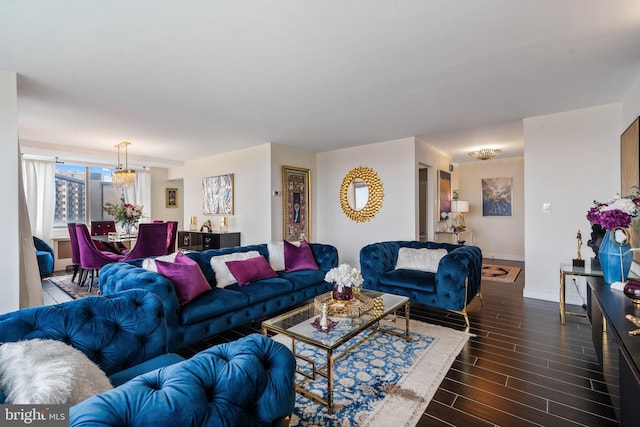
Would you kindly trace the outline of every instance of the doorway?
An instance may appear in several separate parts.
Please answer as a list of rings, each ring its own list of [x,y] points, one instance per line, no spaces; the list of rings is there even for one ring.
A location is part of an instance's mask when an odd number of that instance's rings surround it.
[[[420,242],[426,242],[429,234],[428,217],[429,206],[428,175],[428,167],[420,164],[419,168],[418,199],[419,210],[418,214],[419,230],[418,237]]]

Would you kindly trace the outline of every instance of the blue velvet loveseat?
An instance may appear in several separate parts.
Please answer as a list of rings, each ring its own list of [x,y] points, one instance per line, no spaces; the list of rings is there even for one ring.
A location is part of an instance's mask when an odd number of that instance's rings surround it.
[[[107,374],[114,388],[80,402],[70,408],[70,426],[115,426],[142,425],[164,426],[187,425],[209,426],[236,425],[270,426],[279,424],[293,412],[295,393],[293,385],[295,361],[290,351],[284,346],[262,335],[253,334],[235,341],[207,349],[186,360],[175,354],[167,353],[167,329],[162,302],[153,293],[142,290],[131,290],[108,296],[82,298],[56,305],[30,308],[0,315],[0,344],[37,339],[59,340],[81,351]],[[0,390],[0,403],[5,401],[4,393]]]
[[[216,286],[216,276],[211,264],[211,259],[218,256],[241,252],[256,251],[268,260],[270,256],[268,244],[242,246],[186,253],[188,257],[197,262],[211,289],[186,304],[181,305],[174,285],[170,279],[158,273],[141,268],[143,260],[137,260],[130,263],[116,263],[107,265],[100,270],[100,290],[102,295],[108,295],[129,289],[142,288],[153,292],[162,299],[165,310],[169,334],[169,350],[172,351],[253,320],[262,318],[296,305],[332,289],[332,285],[324,281],[325,272],[338,265],[338,252],[334,246],[315,243],[308,244],[319,269],[306,269],[298,271],[277,271],[277,277],[260,280],[241,286],[236,283],[222,288]]]
[[[464,246],[433,242],[403,241],[388,241],[369,244],[360,250],[361,273],[364,279],[363,288],[407,296],[413,302],[437,308],[449,310],[462,314],[468,327],[469,322],[465,306],[480,292],[482,259],[481,249],[474,246]],[[443,249],[448,252],[439,260],[435,273],[416,269],[396,268],[400,248],[423,249]]]

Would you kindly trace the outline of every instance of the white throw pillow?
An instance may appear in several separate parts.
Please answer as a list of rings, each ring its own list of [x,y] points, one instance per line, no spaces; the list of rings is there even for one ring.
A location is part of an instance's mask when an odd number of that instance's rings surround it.
[[[227,260],[228,261],[244,260],[261,256],[258,251],[250,251],[246,252],[237,252],[229,254],[212,257],[210,261],[211,266],[215,274],[216,283],[216,287],[223,288],[229,285],[236,283],[237,281],[226,265]]]
[[[436,273],[440,260],[448,253],[446,249],[429,249],[425,248],[421,249],[407,248],[399,248],[398,256],[395,268],[398,269],[409,269]]]
[[[102,393],[112,389],[111,383],[103,371],[82,352],[60,341],[53,340],[34,339],[22,341],[5,343],[0,346],[0,387],[6,395],[5,404],[63,404],[74,405],[96,394]]]
[[[145,258],[142,263],[142,268],[156,273],[158,272],[156,264],[156,259],[161,261],[174,263],[178,252],[174,252],[174,253],[154,258]]]
[[[284,249],[284,244],[283,240],[278,242],[271,242],[267,244],[268,248],[269,256],[269,262],[271,266],[274,271],[281,271],[285,270]],[[288,242],[298,247],[300,246],[301,242],[297,241],[292,242]]]

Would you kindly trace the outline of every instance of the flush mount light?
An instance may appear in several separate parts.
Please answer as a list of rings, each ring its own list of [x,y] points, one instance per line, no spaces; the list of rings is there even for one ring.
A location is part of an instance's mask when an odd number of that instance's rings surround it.
[[[502,150],[498,149],[484,148],[479,150],[470,152],[468,153],[470,156],[480,160],[487,160],[492,158],[501,152]]]

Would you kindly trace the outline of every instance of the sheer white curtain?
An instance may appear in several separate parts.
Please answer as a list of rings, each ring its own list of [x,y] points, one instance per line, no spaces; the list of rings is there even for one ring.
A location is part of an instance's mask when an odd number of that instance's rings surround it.
[[[43,297],[42,288],[32,235],[32,230],[30,225],[30,221],[25,220],[29,217],[29,211],[26,200],[23,180],[18,179],[19,208],[19,217],[20,241],[19,246],[20,256],[19,275],[20,279],[19,290],[19,307],[23,308],[43,305]],[[19,161],[18,169],[19,175],[22,171],[22,167]]]
[[[28,159],[23,159],[22,164],[23,174],[23,181],[31,228],[32,233],[46,241],[50,242],[54,218],[55,206],[55,161]]]
[[[149,170],[145,169],[136,171],[135,182],[134,186],[130,187],[125,190],[125,200],[126,202],[140,205],[144,207],[141,222],[151,222],[151,214],[150,210],[151,204],[151,178]]]

